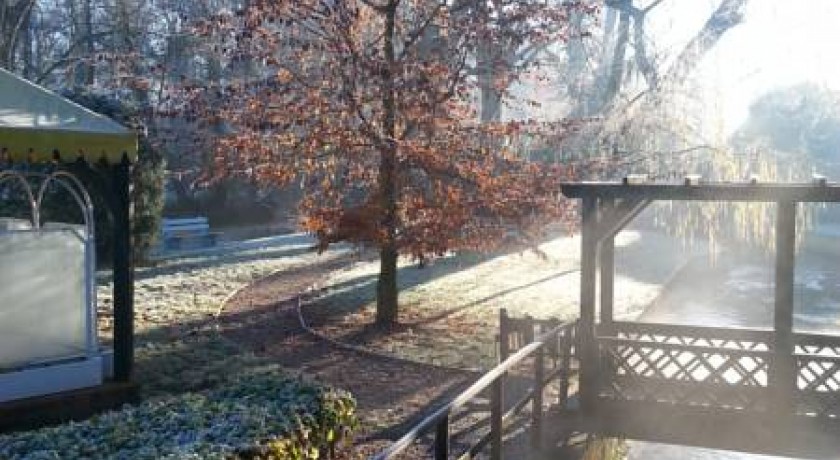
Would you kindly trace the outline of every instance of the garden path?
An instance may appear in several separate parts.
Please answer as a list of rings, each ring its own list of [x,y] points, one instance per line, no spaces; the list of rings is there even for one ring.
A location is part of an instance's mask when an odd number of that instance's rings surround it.
[[[350,261],[345,257],[324,260],[283,271],[263,279],[229,299],[218,321],[223,335],[260,356],[269,358],[288,370],[296,370],[327,384],[350,391],[356,397],[362,426],[350,458],[362,458],[382,448],[428,413],[424,408],[445,402],[472,381],[477,375],[471,372],[419,363],[341,348],[308,333],[298,319],[297,296],[321,280],[326,274],[343,267]],[[417,456],[422,459],[423,445],[417,447]]]

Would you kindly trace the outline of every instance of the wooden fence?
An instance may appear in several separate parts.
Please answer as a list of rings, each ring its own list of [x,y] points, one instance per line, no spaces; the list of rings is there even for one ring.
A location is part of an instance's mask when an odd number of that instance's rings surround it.
[[[560,404],[564,404],[569,392],[569,380],[573,371],[571,364],[575,348],[574,344],[576,323],[542,322],[528,318],[520,319],[510,318],[503,309],[500,318],[500,363],[447,404],[427,417],[385,450],[374,456],[372,460],[388,460],[396,458],[420,438],[434,430],[434,459],[439,460],[449,459],[451,454],[450,421],[452,414],[489,389],[490,411],[490,430],[454,458],[461,459],[472,459],[490,445],[490,460],[500,460],[503,456],[503,439],[506,427],[530,403],[530,443],[535,449],[540,447],[543,421],[546,403],[544,396],[545,389],[552,382],[559,381]],[[532,383],[523,396],[511,405],[505,402],[505,384],[508,373],[519,368],[531,357],[533,361],[532,374]]]

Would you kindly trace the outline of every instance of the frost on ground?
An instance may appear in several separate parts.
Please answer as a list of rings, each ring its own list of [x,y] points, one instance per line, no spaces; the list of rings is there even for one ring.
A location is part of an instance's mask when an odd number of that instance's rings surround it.
[[[473,369],[491,366],[495,359],[495,337],[500,309],[505,308],[512,315],[530,315],[540,318],[572,319],[578,315],[580,271],[580,236],[556,238],[540,246],[543,256],[532,251],[488,256],[469,254],[445,257],[422,269],[407,260],[402,262],[399,274],[402,327],[384,334],[365,328],[374,320],[376,278],[379,266],[376,260],[360,262],[331,276],[308,306],[307,311],[323,332],[336,339],[357,343],[375,350],[429,363]],[[659,234],[629,231],[619,234],[616,243],[616,316],[632,318],[657,298],[665,281],[690,255],[677,240]]]
[[[223,302],[232,292],[272,273],[313,263],[318,258],[330,257],[335,254],[320,255],[303,247],[277,247],[232,252],[207,256],[196,256],[167,261],[156,267],[138,269],[135,278],[134,296],[135,300],[135,330],[141,342],[161,328],[181,326],[187,331],[192,327],[202,324],[217,314]],[[113,309],[110,283],[101,283],[98,290],[98,312],[100,336],[107,340],[112,335]]]
[[[235,372],[238,367],[251,367],[258,359],[240,350],[215,332],[215,317],[230,294],[269,274],[304,266],[343,254],[342,249],[319,255],[302,244],[263,248],[247,248],[211,255],[186,257],[167,261],[156,267],[137,270],[134,295],[135,299],[136,369],[137,379],[146,395],[209,388],[226,372]],[[107,344],[112,337],[113,311],[110,282],[101,282],[98,291],[98,318],[100,339]]]

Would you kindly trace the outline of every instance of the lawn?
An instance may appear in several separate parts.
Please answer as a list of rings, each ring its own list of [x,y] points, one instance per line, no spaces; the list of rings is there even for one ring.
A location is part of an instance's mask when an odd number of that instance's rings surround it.
[[[374,320],[377,260],[359,261],[346,269],[333,273],[310,298],[304,312],[318,331],[336,340],[364,346],[373,351],[394,355],[411,360],[465,369],[485,369],[494,366],[499,309],[505,308],[513,316],[529,315],[539,318],[554,318],[569,320],[578,317],[580,237],[560,236],[540,246],[540,253],[529,251],[493,255],[467,254],[452,255],[437,260],[431,265],[419,268],[409,260],[402,260],[399,274],[401,310],[399,327],[386,331],[370,327]],[[618,235],[616,254],[616,316],[634,318],[660,294],[662,285],[693,251],[683,248],[678,241],[660,234],[629,231]],[[660,254],[653,260],[649,254]]]

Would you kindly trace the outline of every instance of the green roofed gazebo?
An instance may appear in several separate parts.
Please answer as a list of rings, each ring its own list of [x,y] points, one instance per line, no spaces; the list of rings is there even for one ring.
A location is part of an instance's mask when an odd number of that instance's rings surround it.
[[[119,163],[125,154],[130,161],[136,160],[137,151],[137,134],[106,117],[93,112],[48,90],[0,69],[0,147],[11,161],[52,161],[58,154],[63,161],[75,160],[82,157],[89,162],[107,161],[111,163]]]
[[[0,299],[6,299],[0,307],[0,318],[19,319],[28,328],[9,329],[9,335],[20,337],[19,355],[0,353],[1,358],[11,356],[23,364],[8,367],[0,360],[0,432],[90,415],[95,412],[120,405],[135,394],[131,378],[133,362],[133,279],[130,202],[130,171],[138,153],[138,137],[134,131],[48,90],[0,69],[0,184],[15,180],[23,183],[32,209],[31,220],[14,222],[18,227],[0,227],[3,249],[11,263],[1,274]],[[36,337],[51,319],[59,330],[64,322],[50,317],[52,305],[44,305],[44,326],[26,312],[46,303],[35,299],[46,298],[38,291],[58,290],[67,277],[84,278],[84,282],[76,284],[70,311],[83,304],[88,317],[67,316],[85,324],[87,341],[68,339],[68,343],[82,344],[76,356],[56,354],[53,344],[42,346],[50,360],[39,362],[37,353],[26,354],[27,333],[38,346],[51,339]],[[93,212],[109,214],[112,227],[113,312],[113,352],[100,350],[96,337],[95,255],[91,255],[94,235]],[[74,245],[68,224],[40,223],[40,206],[44,188],[60,182],[61,187],[76,199],[85,217],[84,231],[78,232],[84,248],[73,270],[57,271],[50,263],[49,246],[38,244],[55,237],[57,252],[52,255],[56,264],[62,263],[61,248]],[[29,268],[33,275],[17,283],[13,257],[23,258],[38,252],[47,262]],[[72,367],[90,366],[91,362],[101,363],[99,381],[84,383]],[[94,210],[88,192],[100,195],[108,208]],[[48,174],[37,164],[49,164]],[[23,300],[16,305],[7,298]],[[65,241],[56,235],[65,231]],[[84,296],[77,292],[83,283]],[[61,300],[61,291],[52,297]],[[64,337],[54,331],[44,333]],[[66,337],[81,336],[76,331]],[[17,251],[24,255],[12,256]]]

